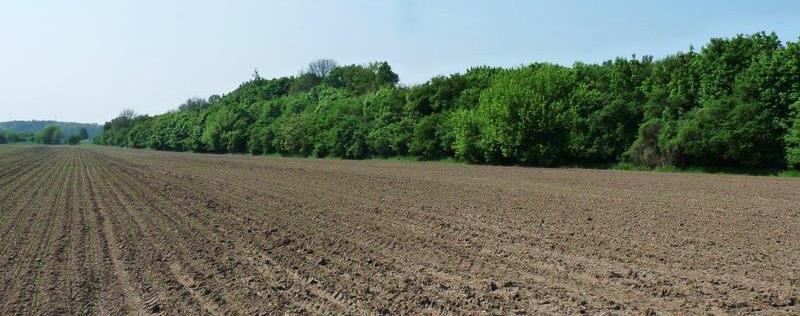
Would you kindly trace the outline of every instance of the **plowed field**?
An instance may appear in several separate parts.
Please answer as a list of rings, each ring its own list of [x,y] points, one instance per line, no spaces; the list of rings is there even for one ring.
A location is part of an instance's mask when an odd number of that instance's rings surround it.
[[[319,314],[609,314],[800,313],[800,180],[776,178],[481,166],[381,161],[352,161],[171,153],[90,147],[19,147],[0,147],[0,314],[194,315]]]

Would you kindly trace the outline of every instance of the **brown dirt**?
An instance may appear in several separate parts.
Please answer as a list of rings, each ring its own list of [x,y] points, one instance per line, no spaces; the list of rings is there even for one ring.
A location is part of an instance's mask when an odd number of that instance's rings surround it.
[[[0,147],[0,314],[192,315],[263,314],[675,314],[733,313],[800,314],[800,180],[779,178],[456,165],[437,163],[321,160],[157,152],[87,147],[19,147]]]

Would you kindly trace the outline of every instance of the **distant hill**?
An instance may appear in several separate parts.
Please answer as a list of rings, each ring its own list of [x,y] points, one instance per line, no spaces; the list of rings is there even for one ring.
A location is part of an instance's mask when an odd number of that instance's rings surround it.
[[[60,127],[65,135],[67,136],[78,132],[81,127],[86,128],[90,139],[92,139],[102,131],[102,126],[98,124],[68,122],[48,121],[10,121],[6,122],[0,122],[0,130],[11,131],[19,133],[38,133],[45,129],[48,125],[56,125]]]

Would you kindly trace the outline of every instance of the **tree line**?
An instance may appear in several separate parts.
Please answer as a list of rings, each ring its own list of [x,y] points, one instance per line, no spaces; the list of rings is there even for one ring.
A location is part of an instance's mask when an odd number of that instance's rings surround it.
[[[85,129],[89,138],[93,138],[102,131],[102,126],[98,124],[81,123],[73,122],[67,122],[47,120],[36,120],[22,121],[19,120],[15,121],[10,121],[0,122],[0,130],[2,130],[19,134],[39,134],[47,127],[53,125],[58,126],[65,135],[77,134],[81,132],[81,129]]]
[[[423,84],[403,87],[387,62],[377,62],[365,65],[339,65],[330,59],[313,62],[297,76],[263,79],[258,73],[231,93],[206,99],[192,98],[172,112],[154,116],[138,115],[129,110],[105,124],[96,144],[163,150],[226,153],[272,154],[359,159],[371,157],[414,156],[424,159],[453,158],[473,163],[516,164],[547,166],[572,165],[606,165],[623,162],[647,166],[696,166],[800,169],[800,43],[782,43],[776,34],[759,33],[711,39],[705,46],[658,59],[649,56],[613,59],[599,64],[577,63],[569,67],[542,62],[515,68],[477,67],[458,74],[435,77]]]
[[[0,144],[9,144],[25,142],[29,142],[33,139],[35,139],[35,133],[23,133],[5,130],[0,130]]]
[[[61,127],[57,125],[48,125],[40,133],[26,132],[16,132],[4,130],[0,130],[0,144],[27,143],[36,143],[50,145],[66,144],[75,145],[79,144],[81,141],[89,139],[89,133],[87,129],[83,127],[79,127],[76,132],[66,137]]]

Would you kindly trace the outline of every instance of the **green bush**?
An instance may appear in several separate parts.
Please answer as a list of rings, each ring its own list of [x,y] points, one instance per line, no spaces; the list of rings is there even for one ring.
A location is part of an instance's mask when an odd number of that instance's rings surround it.
[[[38,139],[42,144],[53,145],[61,144],[64,139],[64,135],[60,127],[54,125],[50,125],[45,128],[39,135]]]
[[[82,135],[78,134],[71,134],[67,139],[67,143],[70,145],[77,145],[84,139]]]

